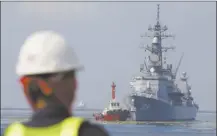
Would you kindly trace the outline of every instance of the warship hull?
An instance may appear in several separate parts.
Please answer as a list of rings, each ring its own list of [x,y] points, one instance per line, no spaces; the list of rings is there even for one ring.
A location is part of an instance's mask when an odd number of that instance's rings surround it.
[[[138,121],[166,121],[189,120],[195,120],[198,108],[194,106],[177,105],[175,106],[161,100],[156,99],[154,98],[150,98],[139,96],[133,96],[132,99],[134,99],[134,104],[135,110],[131,112],[131,116],[133,120]]]

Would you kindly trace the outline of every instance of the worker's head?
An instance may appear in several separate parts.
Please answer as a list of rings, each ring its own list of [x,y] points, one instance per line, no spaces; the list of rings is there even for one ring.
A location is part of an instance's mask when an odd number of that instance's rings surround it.
[[[17,74],[21,77],[21,82],[23,85],[25,94],[33,109],[37,109],[47,105],[52,104],[58,105],[59,104],[64,106],[69,109],[70,109],[75,96],[75,91],[77,87],[76,74],[77,70],[81,69],[83,67],[79,63],[76,55],[73,50],[66,42],[62,36],[52,31],[41,31],[34,33],[28,37],[21,48],[16,69]]]

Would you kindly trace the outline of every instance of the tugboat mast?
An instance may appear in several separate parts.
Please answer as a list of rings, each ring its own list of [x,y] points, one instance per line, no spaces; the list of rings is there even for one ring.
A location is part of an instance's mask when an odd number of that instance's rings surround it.
[[[116,85],[113,81],[111,86],[112,88],[112,100],[115,100],[115,91]]]

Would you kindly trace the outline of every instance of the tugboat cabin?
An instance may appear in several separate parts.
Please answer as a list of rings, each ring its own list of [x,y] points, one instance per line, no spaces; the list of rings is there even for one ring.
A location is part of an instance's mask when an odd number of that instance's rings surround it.
[[[112,100],[111,100],[109,104],[109,110],[117,110],[121,109],[120,104],[119,102]]]

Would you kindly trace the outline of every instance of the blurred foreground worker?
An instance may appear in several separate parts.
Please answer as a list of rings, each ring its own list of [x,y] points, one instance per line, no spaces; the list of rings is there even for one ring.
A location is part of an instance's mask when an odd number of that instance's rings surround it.
[[[76,56],[73,50],[66,42],[62,36],[55,32],[51,31],[41,31],[33,33],[31,36],[29,36],[21,48],[16,69],[16,73],[20,76],[20,81],[23,87],[24,93],[32,109],[34,114],[28,122],[20,123],[19,122],[13,123],[5,130],[4,136],[108,136],[108,134],[103,127],[98,126],[90,123],[82,118],[73,117],[71,111],[72,104],[75,98],[77,85],[76,76],[76,72],[82,68],[82,65],[80,65]]]

